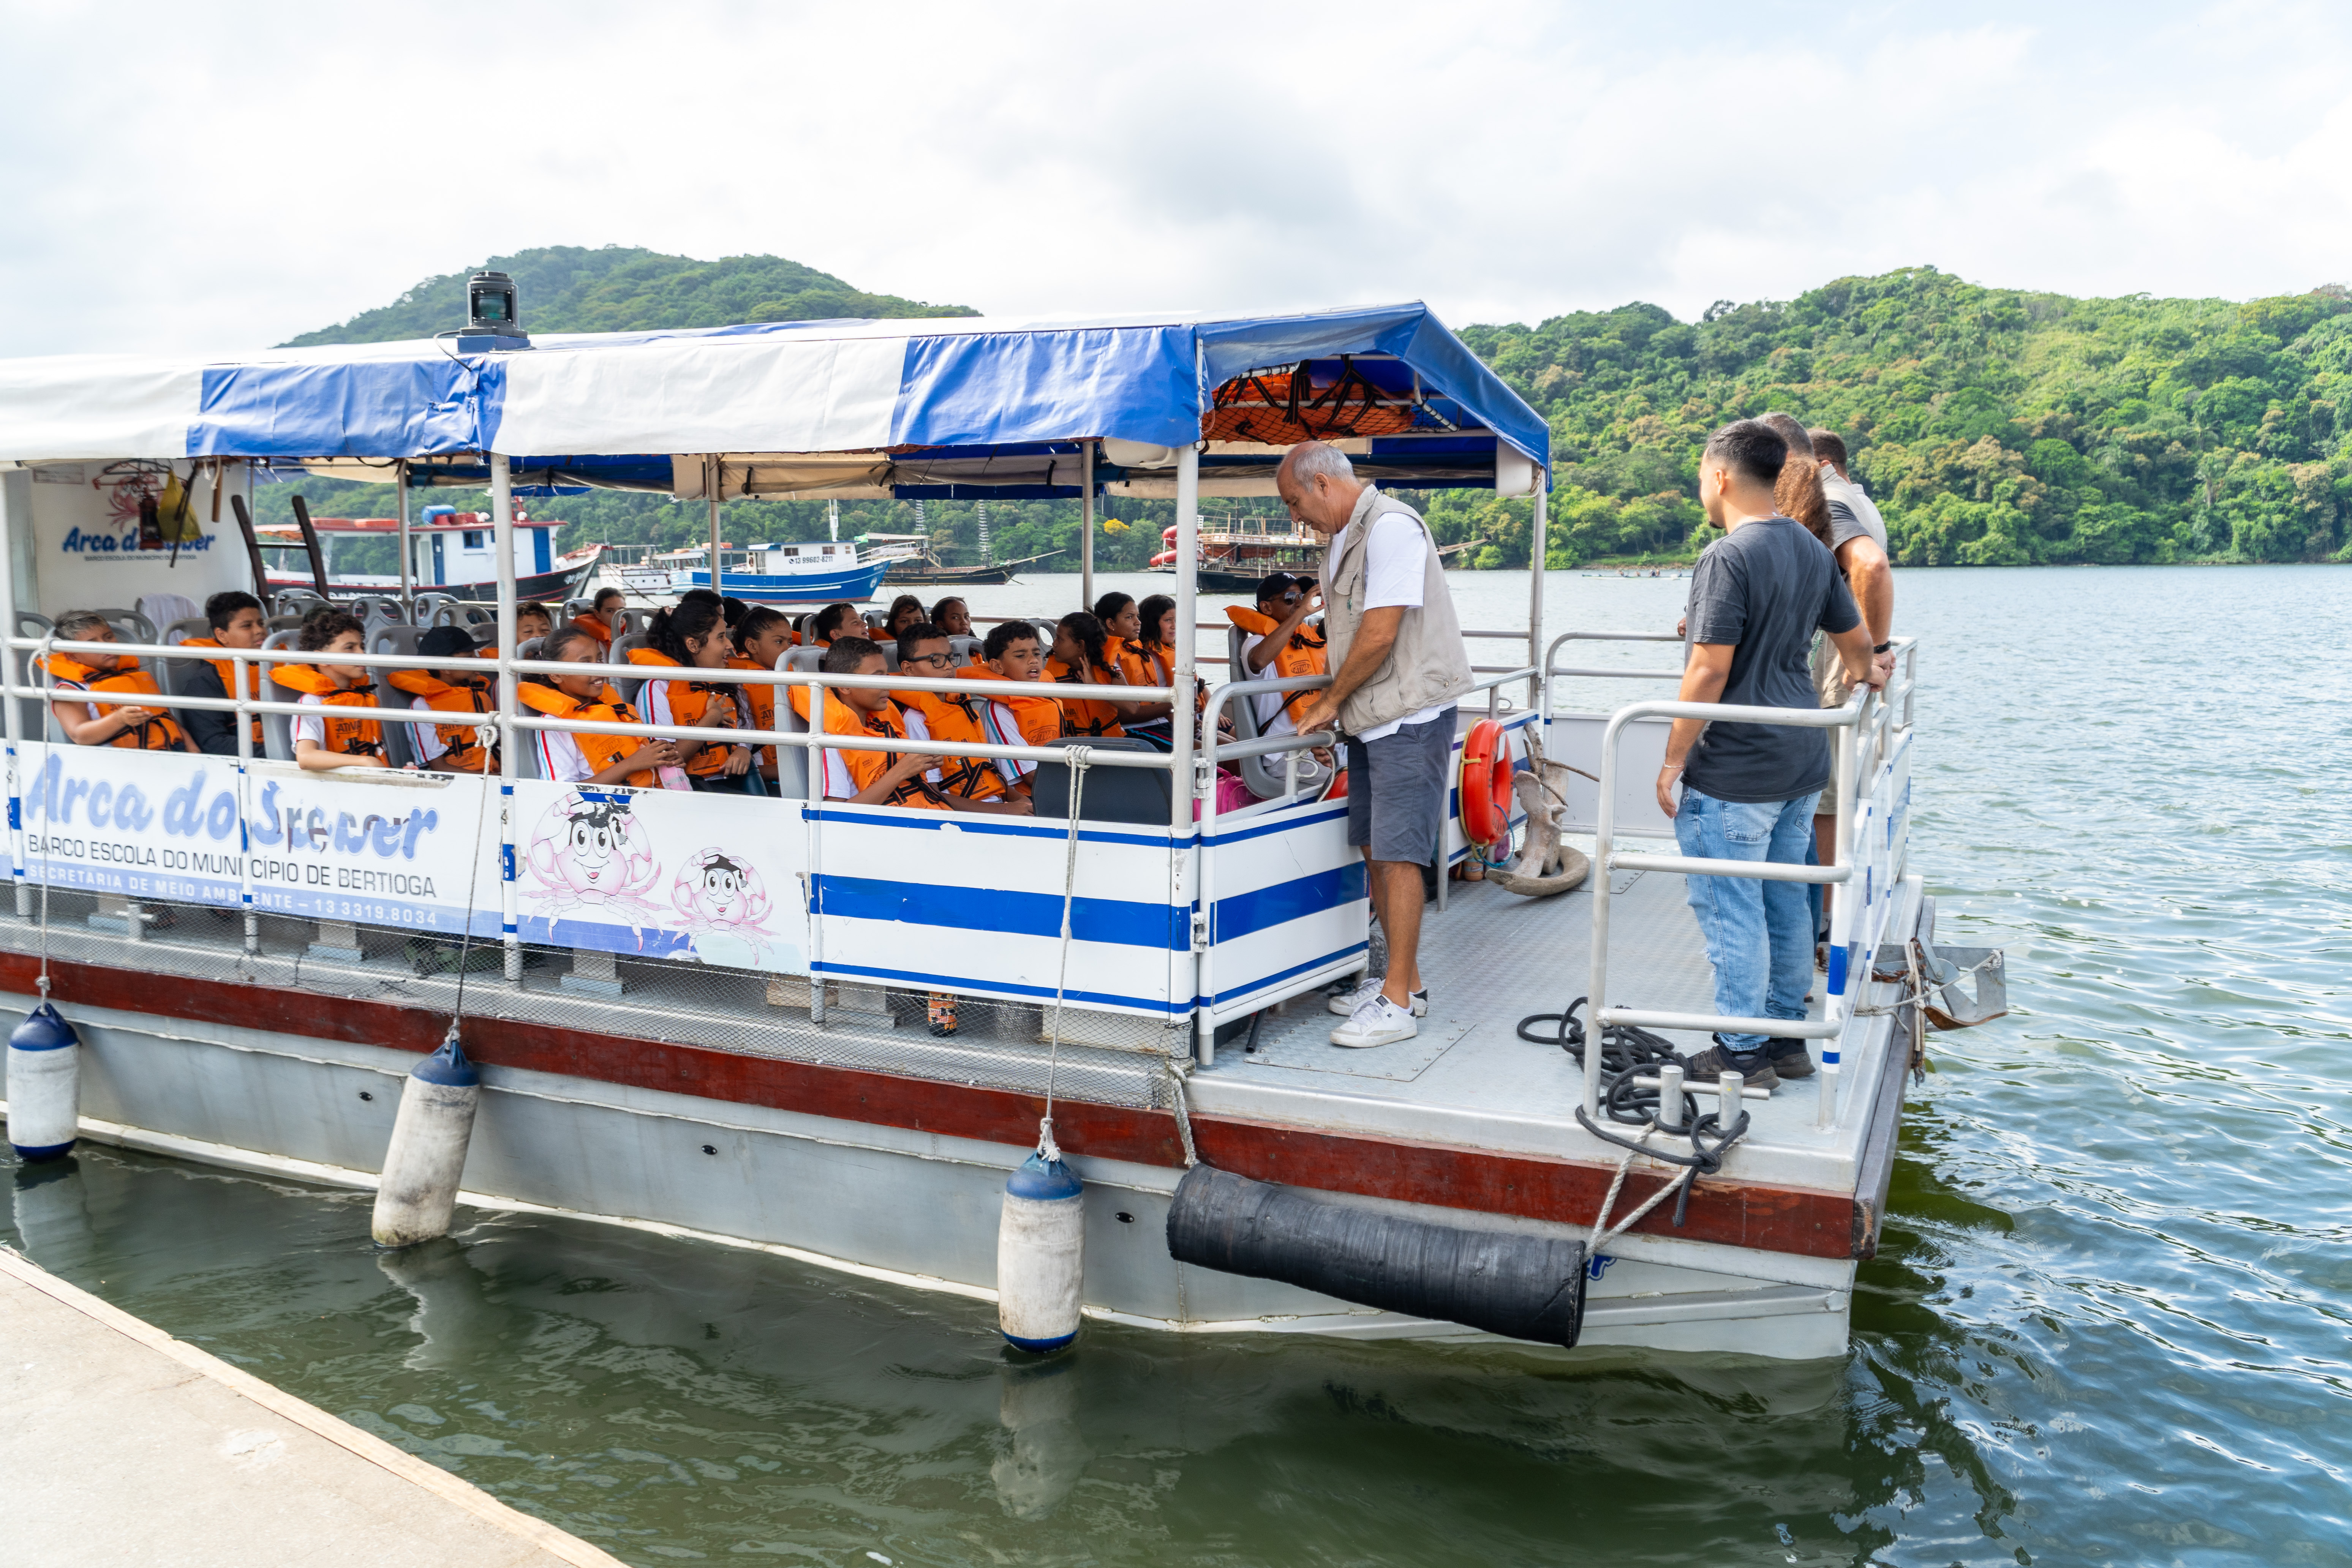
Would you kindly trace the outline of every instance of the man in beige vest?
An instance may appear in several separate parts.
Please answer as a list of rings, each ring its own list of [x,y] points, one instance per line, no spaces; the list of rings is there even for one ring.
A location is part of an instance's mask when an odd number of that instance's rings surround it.
[[[1412,1037],[1428,1009],[1428,993],[1417,966],[1417,945],[1423,896],[1421,868],[1441,851],[1455,732],[1455,703],[1475,683],[1434,542],[1417,512],[1354,477],[1349,459],[1330,444],[1310,441],[1293,447],[1277,471],[1277,489],[1293,519],[1329,539],[1322,578],[1326,635],[1332,681],[1297,718],[1301,734],[1338,727],[1348,738],[1349,842],[1365,853],[1372,908],[1385,932],[1389,968],[1331,1004],[1349,1020],[1330,1036],[1334,1046],[1366,1048]]]

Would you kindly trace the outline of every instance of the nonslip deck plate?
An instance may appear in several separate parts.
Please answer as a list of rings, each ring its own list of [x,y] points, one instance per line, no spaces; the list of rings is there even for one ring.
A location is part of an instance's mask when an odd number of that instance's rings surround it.
[[[1234,1059],[1255,1066],[1339,1074],[1402,1082],[1414,1080],[1475,1026],[1475,1020],[1422,1019],[1415,1037],[1377,1047],[1349,1048],[1332,1046],[1329,1036],[1344,1020],[1324,1009],[1293,1017],[1269,1017],[1261,1026],[1255,1051],[1231,1048]]]

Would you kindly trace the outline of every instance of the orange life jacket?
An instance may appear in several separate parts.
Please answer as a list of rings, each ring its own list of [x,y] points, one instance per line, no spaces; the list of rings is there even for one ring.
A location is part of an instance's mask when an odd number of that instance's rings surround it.
[[[586,632],[596,638],[601,646],[609,647],[614,636],[612,629],[593,616],[584,615],[575,618],[571,624],[573,627]]]
[[[751,729],[774,730],[776,689],[773,685],[747,685],[733,689],[740,694],[739,702],[749,709]],[[746,670],[761,670],[770,668],[739,655],[728,658],[727,668]],[[773,765],[777,749],[770,746],[757,749],[755,757]]]
[[[1007,695],[987,699],[1006,705],[1013,713],[1024,741],[1028,744],[1041,746],[1050,743],[1064,732],[1062,704],[1054,698]],[[957,679],[1003,681],[1010,679],[977,661],[954,672]]]
[[[207,660],[218,676],[225,694],[233,698],[240,695],[236,676],[236,663],[233,659]],[[248,699],[260,700],[259,676],[260,665],[249,660],[244,667],[247,672],[245,684],[249,689],[241,694]],[[182,646],[191,647],[221,648],[216,637],[184,638]],[[257,716],[252,721],[252,740],[257,749],[265,740],[262,721]]]
[[[1241,669],[1233,672],[1236,680],[1297,678],[1328,674],[1327,641],[1320,632],[1303,624],[1294,631],[1288,642],[1274,654],[1270,672]],[[1280,629],[1280,622],[1255,610],[1240,606],[1228,606],[1225,612],[1229,619],[1241,629],[1260,637],[1269,637]],[[1311,689],[1281,694],[1296,726],[1299,716],[1318,693]]]
[[[399,669],[389,672],[389,684],[399,690],[425,698],[433,710],[457,713],[488,714],[494,711],[485,687],[474,684],[452,685],[422,669]],[[460,772],[487,773],[496,766],[496,747],[483,747],[477,726],[470,724],[435,725],[444,749],[438,762]]]
[[[1107,637],[1106,641],[1106,658],[1129,685],[1147,688],[1162,683],[1153,679],[1153,672],[1139,644],[1116,637]]]
[[[152,674],[138,667],[136,659],[122,658],[112,671],[103,673],[65,654],[51,651],[45,667],[37,657],[35,664],[47,669],[57,680],[72,682],[91,692],[107,691],[143,696],[161,696],[160,689]],[[167,715],[142,721],[103,743],[114,748],[148,750],[180,749],[183,732],[175,721]],[[89,705],[100,718],[115,708],[145,704],[93,702]]]
[[[521,680],[518,692],[522,704],[551,717],[599,722],[635,723],[641,721],[611,685],[600,687],[600,700],[591,704],[534,679]],[[578,745],[594,777],[646,744],[638,737],[572,731],[570,738]],[[658,782],[653,770],[642,770],[626,774],[623,782],[635,788],[652,788]]]
[[[369,683],[347,689],[339,687],[317,666],[296,664],[275,668],[271,678],[278,684],[320,698],[321,704],[328,707],[375,707],[373,684]],[[325,750],[339,756],[383,756],[380,722],[370,719],[336,717],[331,712],[324,719]]]
[[[1118,721],[1118,710],[1110,703],[1078,698],[1060,699],[1064,715],[1064,734],[1095,737],[1120,737],[1125,733]],[[1083,686],[1076,670],[1059,660],[1047,660],[1045,671],[1045,679],[1060,683]]]
[[[723,721],[721,714],[740,719],[735,702],[736,687],[731,683],[714,683],[690,679],[667,679],[669,714],[680,726],[718,727]],[[730,748],[721,742],[703,745],[686,765],[686,772],[696,777],[713,777],[724,773]],[[685,670],[689,668],[670,657],[646,647],[630,649],[629,659],[634,665]],[[725,706],[714,713],[714,700]]]
[[[897,708],[887,704],[875,713],[863,713],[845,700],[827,700],[825,731],[830,734],[862,735],[906,741],[908,737]],[[904,759],[899,753],[881,751],[846,750],[829,754],[841,757],[858,793],[871,786]],[[900,783],[883,804],[934,810],[949,809],[928,795],[920,774]]]
[[[972,694],[913,690],[890,693],[900,708],[919,714],[929,739],[966,743],[986,743],[986,733],[972,704],[988,700]],[[1005,793],[1004,781],[987,757],[945,756],[939,758],[940,776],[938,785],[950,794],[975,800],[993,798]]]

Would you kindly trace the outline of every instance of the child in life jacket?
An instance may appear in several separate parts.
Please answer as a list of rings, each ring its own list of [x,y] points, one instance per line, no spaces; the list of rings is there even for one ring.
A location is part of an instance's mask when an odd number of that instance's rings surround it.
[[[980,710],[990,705],[986,698],[969,693],[905,689],[891,691],[910,741],[938,740],[969,743],[991,743]],[[926,782],[975,811],[1029,816],[1033,808],[1025,796],[1012,793],[1019,775],[1009,775],[998,761],[982,757],[941,755],[925,774]],[[898,639],[899,676],[934,679],[951,679],[956,671],[947,635],[934,625],[921,621],[902,631]]]
[[[572,626],[592,637],[602,648],[608,648],[617,632],[625,601],[625,595],[618,588],[607,587],[598,591],[593,598],[591,610],[574,619]]]
[[[263,608],[256,596],[237,590],[211,595],[205,605],[208,636],[185,639],[181,647],[202,649],[258,649],[268,636]],[[185,710],[184,724],[196,749],[209,754],[235,757],[238,752],[236,714],[226,710]],[[227,700],[234,694],[236,662],[226,658],[207,660],[192,669],[184,665],[179,684],[184,695]],[[262,700],[258,661],[246,661],[243,695],[249,700]],[[251,756],[265,755],[264,730],[257,715],[248,721]]]
[[[1256,609],[1227,608],[1226,616],[1247,634],[1240,650],[1243,667],[1234,678],[1243,681],[1328,675],[1328,649],[1320,628],[1307,626],[1307,618],[1321,608],[1321,596],[1314,583],[1279,571],[1262,579],[1256,591]],[[1297,716],[1307,709],[1318,693],[1314,690],[1259,694],[1250,698],[1261,736],[1297,734]],[[1328,760],[1319,750],[1318,760]]]
[[[683,595],[678,605],[656,613],[646,632],[649,646],[630,650],[629,662],[654,670],[680,670],[679,677],[652,676],[639,691],[637,703],[649,725],[690,728],[742,728],[746,714],[739,706],[739,684],[694,679],[688,671],[722,668],[731,653],[718,597],[706,590]],[[750,747],[682,737],[675,743],[683,762],[684,787],[709,792],[745,793],[753,758]]]
[[[919,599],[912,594],[902,594],[893,600],[885,617],[881,630],[887,639],[894,641],[908,627],[919,624],[928,624],[925,610]]]
[[[1052,650],[1045,668],[1046,679],[1075,686],[1112,687],[1124,683],[1108,660],[1106,634],[1100,622],[1087,612],[1073,612],[1057,622]],[[1139,708],[1140,704],[1108,697],[1100,698],[1063,698],[1064,734],[1095,737],[1120,737],[1125,733],[1120,721]]]
[[[979,710],[986,742],[998,745],[1045,746],[1058,739],[1064,731],[1060,702],[1052,697],[1010,696],[989,698]],[[982,662],[956,670],[959,679],[1035,683],[1045,679],[1044,646],[1033,623],[1016,620],[1003,622],[992,627],[982,648]],[[994,763],[1011,788],[1027,792],[1036,763],[1026,759],[997,759]]]
[[[966,601],[960,596],[950,595],[942,598],[935,604],[927,618],[929,623],[939,627],[943,634],[950,637],[973,636],[971,618]]]
[[[281,664],[272,667],[271,680],[300,693],[299,703],[320,711],[293,718],[291,727],[297,764],[305,771],[326,771],[348,767],[387,768],[380,722],[358,716],[339,716],[335,710],[376,706],[376,690],[364,666],[333,664]],[[311,616],[302,627],[299,642],[300,651],[356,656],[363,651],[363,624],[348,613],[331,611]]]
[[[728,668],[753,670],[774,670],[794,640],[789,621],[780,611],[765,605],[748,607],[732,630],[733,655],[728,661]],[[747,684],[739,688],[747,704],[751,729],[774,731],[777,686]],[[772,795],[778,776],[777,749],[771,745],[757,748],[755,768]]]
[[[811,646],[825,647],[845,632],[862,636],[862,622],[854,605],[845,602],[826,605],[805,627],[806,641]]]
[[[824,797],[865,805],[888,805],[935,810],[953,809],[943,793],[928,786],[922,775],[938,761],[929,754],[909,751],[823,750]],[[909,738],[901,715],[886,689],[864,688],[829,689],[824,708],[824,733],[887,739],[904,742]],[[828,675],[876,676],[886,672],[886,661],[878,645],[862,637],[840,636],[828,647],[821,668]]]
[[[586,732],[541,730],[532,732],[542,776],[557,783],[599,786],[656,787],[663,772],[678,772],[680,758],[677,743],[665,740]],[[613,723],[638,723],[637,714],[602,677],[596,667],[604,661],[600,646],[591,634],[572,626],[552,634],[540,651],[543,660],[581,666],[579,672],[537,673],[523,676],[518,693],[523,705],[547,716]]]
[[[517,640],[519,647],[535,638],[543,639],[553,632],[554,626],[554,614],[543,604],[529,602],[518,605],[516,613]]]
[[[1106,659],[1118,672],[1122,681],[1132,687],[1147,688],[1167,683],[1157,679],[1141,646],[1142,615],[1132,595],[1112,591],[1097,598],[1093,613],[1104,628]],[[1126,733],[1162,751],[1172,750],[1171,705],[1164,702],[1138,702],[1121,721]]]
[[[49,708],[55,722],[72,743],[128,749],[190,751],[195,749],[167,708],[119,701],[53,700]],[[123,693],[135,697],[162,695],[153,676],[139,667],[137,659],[103,652],[68,653],[53,650],[44,658],[35,658],[35,669],[60,688],[90,693]],[[95,611],[69,611],[54,624],[55,637],[61,641],[111,643],[119,640],[111,626]]]
[[[387,685],[418,700],[410,703],[453,714],[488,715],[495,711],[494,673],[453,663],[451,667],[429,670],[400,669],[388,672]],[[412,739],[419,762],[427,771],[487,774],[498,770],[498,746],[483,742],[478,720],[466,722],[414,726]],[[470,634],[457,626],[436,626],[425,631],[417,646],[423,657],[471,660],[477,648]]]

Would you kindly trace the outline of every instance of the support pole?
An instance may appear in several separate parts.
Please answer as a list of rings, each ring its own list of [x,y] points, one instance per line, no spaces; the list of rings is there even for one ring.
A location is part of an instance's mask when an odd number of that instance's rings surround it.
[[[1548,530],[1548,469],[1537,468],[1532,500],[1528,663],[1537,668],[1529,682],[1528,705],[1537,715],[1536,722],[1539,730],[1549,722],[1549,672],[1541,667],[1546,663],[1544,607]]]
[[[489,461],[494,531],[493,547],[498,577],[497,639],[500,772],[499,792],[501,921],[505,979],[519,985],[522,979],[515,849],[514,784],[519,773],[519,745],[532,741],[531,732],[516,731],[511,721],[519,708],[519,676],[515,668],[517,602],[510,461],[506,455],[493,453]],[[469,930],[475,914],[469,904],[465,917]]]
[[[1094,572],[1096,518],[1096,494],[1094,474],[1097,442],[1089,440],[1082,444],[1082,546],[1081,551],[1082,605],[1091,612],[1096,600]]]
[[[399,595],[404,614],[413,614],[413,592],[411,550],[411,500],[407,459],[399,459],[396,468],[399,571]]]
[[[13,688],[18,683],[19,665],[14,643],[19,630],[14,575],[16,531],[32,529],[29,503],[30,474],[16,472],[0,476],[0,625],[5,625],[5,637],[0,637],[0,669],[5,670],[5,687]],[[26,879],[19,759],[23,737],[20,702],[11,690],[0,696],[0,707],[5,707],[5,766],[10,876],[16,914],[28,918],[32,912],[31,889]]]
[[[723,480],[723,461],[716,454],[706,457],[705,486],[709,507],[710,577],[712,591],[724,596],[720,560],[721,531],[719,487]]]
[[[1200,867],[1207,849],[1200,841],[1194,816],[1196,796],[1193,685],[1195,680],[1199,456],[1198,446],[1188,446],[1180,452],[1176,479],[1177,563],[1171,682],[1171,841],[1177,855],[1184,855],[1188,839],[1194,869],[1191,879],[1194,904],[1201,899]],[[1197,1011],[1198,1037],[1195,1057],[1204,1067],[1214,1059],[1214,1026],[1211,1010],[1203,1005]],[[1198,995],[1203,966],[1197,950],[1192,968],[1193,992]],[[1192,930],[1195,922],[1188,911],[1185,924]]]

